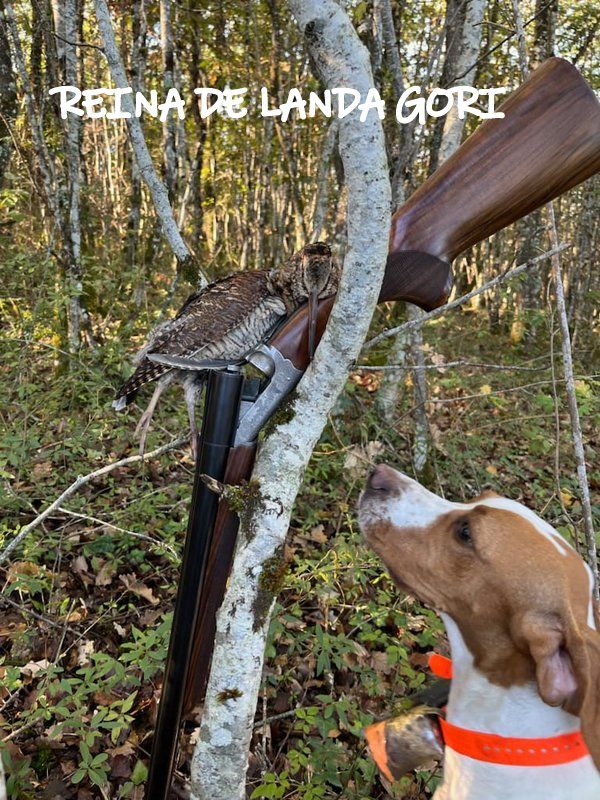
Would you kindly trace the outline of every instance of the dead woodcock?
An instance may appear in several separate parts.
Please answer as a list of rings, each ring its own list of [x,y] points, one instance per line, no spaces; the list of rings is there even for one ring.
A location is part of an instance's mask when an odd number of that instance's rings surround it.
[[[140,433],[140,451],[143,455],[151,418],[162,393],[172,382],[182,382],[189,416],[192,448],[195,449],[197,429],[194,410],[205,379],[205,374],[176,368],[149,360],[148,355],[156,353],[179,357],[239,362],[271,333],[280,321],[308,301],[310,332],[309,350],[313,353],[318,300],[335,294],[338,286],[339,272],[328,244],[317,242],[304,247],[279,269],[239,272],[217,281],[189,297],[174,318],[156,327],[135,359],[138,368],[117,392],[113,407],[120,411],[133,401],[141,387],[148,383],[157,382],[151,399],[136,428],[136,435]]]

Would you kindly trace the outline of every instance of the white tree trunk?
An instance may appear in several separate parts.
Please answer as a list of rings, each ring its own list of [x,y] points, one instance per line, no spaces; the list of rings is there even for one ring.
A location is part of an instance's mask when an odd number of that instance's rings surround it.
[[[9,36],[13,47],[14,64],[22,84],[26,111],[31,129],[33,143],[37,156],[43,183],[46,202],[51,213],[57,234],[60,235],[63,227],[58,199],[58,190],[54,163],[46,146],[43,129],[42,121],[35,102],[33,90],[26,67],[24,54],[20,41],[14,10],[10,0],[4,0],[4,13]]]
[[[160,21],[161,43],[163,62],[163,85],[166,95],[168,91],[174,87],[174,57],[173,34],[171,15],[171,0],[160,0]],[[173,114],[169,114],[163,124],[163,133],[165,181],[170,198],[174,202],[177,177],[176,126],[176,121]]]
[[[19,108],[16,89],[16,84],[7,28],[0,9],[0,188],[2,187],[13,149],[12,130]]]
[[[340,121],[339,145],[348,187],[348,243],[340,288],[328,325],[313,362],[300,383],[293,406],[293,419],[277,428],[262,444],[253,475],[259,486],[252,511],[242,522],[229,587],[218,616],[215,648],[200,733],[192,764],[192,797],[196,800],[242,800],[245,796],[245,775],[273,596],[261,583],[262,566],[279,552],[286,538],[291,510],[313,448],[326,424],[327,416],[344,385],[349,367],[360,351],[377,300],[387,256],[391,198],[383,133],[379,119],[373,114],[363,123],[353,114]],[[355,87],[364,96],[373,83],[368,55],[344,11],[334,0],[289,0],[325,86]],[[223,692],[235,690],[236,696],[223,702]]]
[[[51,9],[54,26],[54,30],[56,34],[55,41],[56,54],[59,62],[59,67],[61,71],[64,64],[66,43],[65,40],[69,38],[66,30],[66,10],[64,7],[64,0],[51,0]]]
[[[456,67],[456,79],[462,85],[472,85],[476,70],[476,62],[479,52],[483,27],[482,23],[487,0],[467,0],[460,55]],[[445,119],[443,133],[439,153],[440,163],[447,159],[457,148],[460,143],[466,119],[459,119],[454,104]]]
[[[157,215],[160,220],[165,236],[180,266],[186,269],[194,260],[179,231],[169,199],[167,190],[157,173],[152,160],[139,119],[135,116],[132,94],[125,94],[122,98],[122,109],[132,115],[126,120],[133,151],[139,167],[140,173],[150,192]],[[121,56],[115,37],[110,14],[106,0],[95,0],[95,9],[100,33],[103,41],[105,54],[113,81],[118,88],[125,88],[129,85]],[[203,288],[208,282],[198,270],[198,288]]]
[[[312,217],[312,221],[310,239],[311,242],[317,241],[321,236],[327,210],[329,195],[329,178],[331,167],[331,159],[335,149],[338,133],[338,121],[334,118],[329,126],[327,133],[325,137],[323,149],[320,155],[320,162],[317,176],[316,185],[315,199]]]
[[[68,228],[70,240],[68,249],[69,261],[67,272],[68,289],[69,293],[68,322],[69,348],[72,353],[79,349],[80,341],[82,316],[81,299],[82,289],[80,202],[80,183],[81,179],[80,156],[80,140],[81,120],[79,116],[70,114],[65,121],[66,135],[67,166],[69,190],[69,223]],[[65,80],[68,85],[78,85],[77,50],[74,44],[78,37],[77,0],[65,0],[63,5],[62,20],[64,28],[64,38],[68,41],[64,43]]]

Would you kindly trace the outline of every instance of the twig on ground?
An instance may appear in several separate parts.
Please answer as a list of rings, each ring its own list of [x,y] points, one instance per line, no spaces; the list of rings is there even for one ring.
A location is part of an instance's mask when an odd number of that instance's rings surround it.
[[[5,594],[0,595],[0,602],[6,603],[22,613],[30,616],[52,627],[61,628],[60,624],[47,617],[36,612],[14,601]]]
[[[153,545],[168,551],[177,559],[177,552],[169,545],[149,535],[122,528],[104,520],[88,515],[72,511],[61,506],[57,510],[72,517],[88,521],[97,524],[101,526],[110,528],[118,532],[129,536],[147,541]]]
[[[549,369],[549,366],[532,367],[509,365],[491,364],[459,360],[436,364],[413,365],[401,364],[373,365],[357,365],[352,369],[359,370],[374,371],[424,369],[432,369],[443,370],[448,368],[463,367],[483,368],[504,371],[543,371]]]
[[[418,319],[408,321],[399,326],[384,331],[365,343],[363,350],[370,349],[384,339],[392,337],[401,332],[408,331],[442,315],[466,302],[476,296],[505,281],[513,278],[530,268],[570,247],[571,243],[562,243],[550,250],[531,259],[524,263],[513,268],[498,276],[481,286],[445,305],[425,314]]]
[[[281,720],[295,715],[297,710],[303,706],[298,705],[293,709],[267,717],[263,717],[258,721],[254,723],[253,728],[255,729],[260,728],[269,724],[275,721]]]
[[[109,473],[117,468],[141,461],[157,457],[167,452],[178,448],[188,441],[188,437],[182,437],[141,456],[137,454],[112,463],[77,478],[57,499],[48,506],[33,520],[27,525],[22,528],[0,554],[0,564],[4,563],[13,551],[23,540],[26,536],[51,514],[62,506],[65,501],[93,479]]]

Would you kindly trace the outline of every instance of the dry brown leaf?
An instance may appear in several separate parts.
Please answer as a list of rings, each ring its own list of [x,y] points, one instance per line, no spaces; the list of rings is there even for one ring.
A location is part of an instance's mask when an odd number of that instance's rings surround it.
[[[361,464],[363,454],[360,446],[356,445],[348,450],[344,463],[344,471],[352,472],[357,470]]]
[[[376,672],[385,675],[387,675],[395,671],[395,667],[391,666],[386,652],[376,651],[371,654],[370,661],[371,665]]]
[[[21,622],[9,621],[4,622],[0,622],[0,637],[11,637],[21,632],[27,628],[26,623]]]
[[[121,745],[114,748],[109,749],[106,751],[109,755],[113,757],[120,756],[130,756],[135,754],[135,748],[133,744],[128,740]]]
[[[134,573],[124,574],[119,576],[120,581],[124,584],[127,589],[138,596],[148,601],[153,605],[157,605],[161,602],[153,593],[152,589],[145,584],[138,580]]]
[[[36,463],[33,467],[32,472],[32,476],[36,478],[43,478],[53,474],[54,468],[51,461],[42,461]]]
[[[110,779],[127,779],[131,774],[132,770],[130,758],[124,755],[117,755],[111,761],[111,766]]]
[[[50,666],[50,662],[46,659],[43,659],[38,661],[31,661],[21,667],[21,673],[29,676],[34,677],[40,672],[46,670]]]
[[[307,538],[311,541],[322,544],[328,541],[328,537],[325,533],[325,529],[323,524],[319,524],[311,529],[308,534]]]
[[[115,568],[113,564],[109,562],[104,562],[100,567],[95,578],[95,585],[101,587],[110,585],[115,574]]]
[[[158,610],[146,609],[141,615],[139,619],[139,626],[145,627],[153,625],[159,616],[161,612]]]
[[[368,461],[373,461],[380,456],[384,449],[384,445],[381,441],[377,440],[370,440],[367,444],[365,450]]]
[[[82,555],[78,555],[74,560],[72,565],[73,569],[77,574],[81,575],[89,572],[88,564],[86,558]]]
[[[83,614],[81,610],[71,610],[65,618],[65,621],[70,622],[76,622],[80,621],[85,618],[86,614]]]
[[[29,561],[17,561],[8,567],[7,574],[7,578],[8,582],[14,582],[18,577],[18,575],[24,575],[35,576],[39,575],[41,568],[39,565]]]
[[[77,662],[79,666],[87,666],[90,662],[90,657],[94,652],[94,642],[91,640],[87,640],[77,645]]]

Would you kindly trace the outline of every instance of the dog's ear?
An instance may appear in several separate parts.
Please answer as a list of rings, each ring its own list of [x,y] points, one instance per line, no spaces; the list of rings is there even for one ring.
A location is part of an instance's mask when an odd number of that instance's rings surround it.
[[[536,679],[540,696],[549,705],[562,707],[569,712],[580,716],[583,736],[596,766],[600,769],[600,633],[586,626],[582,627],[577,625],[570,613],[563,619],[530,612],[520,618],[517,633],[521,643],[526,645],[535,663]]]
[[[578,686],[577,704],[565,706],[568,711],[579,714],[583,736],[596,766],[600,771],[600,633],[586,626],[582,633],[575,629],[567,630],[567,646],[572,662]]]

